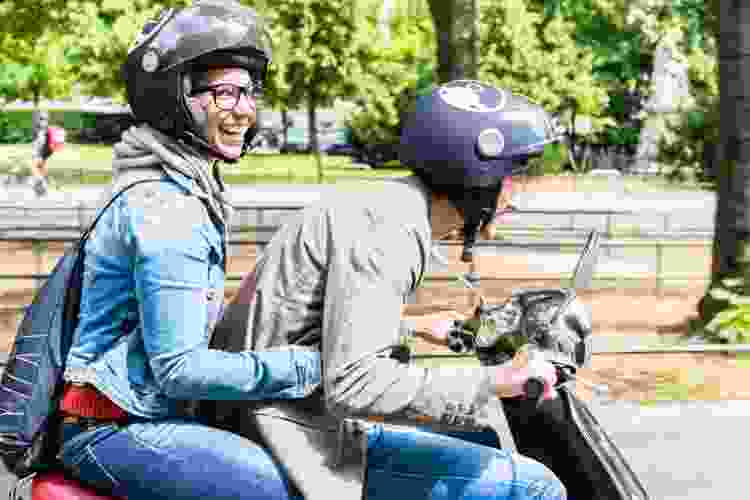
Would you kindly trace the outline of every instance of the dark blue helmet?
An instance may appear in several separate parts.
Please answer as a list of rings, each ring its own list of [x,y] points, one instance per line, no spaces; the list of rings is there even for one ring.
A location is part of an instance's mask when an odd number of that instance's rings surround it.
[[[528,159],[542,154],[545,145],[558,140],[550,115],[526,98],[481,82],[469,80],[456,80],[437,87],[428,95],[418,97],[413,110],[406,116],[402,126],[400,149],[400,159],[402,164],[413,169],[432,189],[446,193],[464,217],[464,261],[471,261],[473,245],[482,226],[492,221],[496,211],[497,200],[504,177],[523,171]]]

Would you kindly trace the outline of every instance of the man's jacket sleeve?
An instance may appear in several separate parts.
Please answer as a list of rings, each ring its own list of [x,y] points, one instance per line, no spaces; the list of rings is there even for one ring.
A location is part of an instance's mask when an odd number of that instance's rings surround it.
[[[481,425],[477,421],[485,418],[492,392],[488,368],[418,368],[390,358],[393,347],[400,342],[402,297],[410,288],[420,257],[419,238],[404,226],[353,216],[342,211],[328,214],[328,272],[325,290],[322,339],[323,380],[327,408],[339,416],[379,416],[393,422],[401,420],[422,420],[461,426]]]

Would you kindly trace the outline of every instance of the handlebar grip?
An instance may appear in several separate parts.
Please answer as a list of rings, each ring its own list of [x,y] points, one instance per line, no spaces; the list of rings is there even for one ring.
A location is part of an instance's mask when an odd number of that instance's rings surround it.
[[[540,405],[544,397],[545,393],[546,382],[544,378],[540,377],[529,377],[524,384],[524,397],[529,400],[534,401],[537,408]]]

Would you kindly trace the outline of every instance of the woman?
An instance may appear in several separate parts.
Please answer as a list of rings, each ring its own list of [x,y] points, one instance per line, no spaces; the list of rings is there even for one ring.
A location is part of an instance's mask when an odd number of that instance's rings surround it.
[[[319,354],[298,349],[229,353],[208,349],[209,337],[223,307],[226,245],[229,211],[217,169],[217,161],[236,162],[245,152],[255,132],[257,93],[263,81],[270,53],[261,21],[252,10],[233,2],[201,2],[181,11],[169,10],[145,27],[123,66],[130,104],[139,124],[125,132],[114,148],[113,192],[140,180],[154,179],[129,189],[107,210],[87,244],[80,321],[65,373],[66,390],[60,409],[64,417],[60,458],[67,470],[84,483],[112,494],[136,499],[284,499],[289,498],[288,480],[266,451],[248,439],[202,425],[188,410],[190,400],[298,399],[311,393],[320,383]]]

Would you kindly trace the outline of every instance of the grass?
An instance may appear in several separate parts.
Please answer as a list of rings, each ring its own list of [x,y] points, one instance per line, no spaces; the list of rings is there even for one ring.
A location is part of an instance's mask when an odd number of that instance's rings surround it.
[[[236,165],[222,165],[223,178],[227,184],[285,183],[300,184],[317,183],[317,165],[314,157],[310,155],[249,155]],[[67,144],[65,148],[47,161],[50,175],[59,186],[108,184],[111,180],[112,146]],[[354,165],[349,157],[332,157],[323,155],[324,175],[324,182],[335,182],[351,180],[406,176],[411,172],[407,169],[399,168],[364,169]],[[0,145],[0,173],[8,173],[11,168],[24,168],[30,158],[30,145]]]
[[[743,352],[741,353],[735,353],[735,363],[739,368],[743,368],[750,369],[750,353]]]
[[[222,170],[226,184],[282,183],[287,184],[306,184],[317,183],[317,170],[314,157],[307,155],[248,155],[237,165],[223,165]],[[69,143],[49,160],[48,165],[51,177],[59,186],[108,184],[111,180],[112,145],[86,145]],[[576,191],[610,191],[621,188],[628,193],[685,190],[707,190],[706,186],[695,183],[673,184],[660,177],[645,177],[627,176],[614,181],[601,177],[581,176],[576,179]],[[352,180],[407,176],[411,171],[393,165],[389,168],[365,169],[355,166],[349,157],[330,157],[323,155],[324,169],[324,182],[328,183]],[[30,144],[0,144],[0,174],[4,174],[30,160]]]
[[[653,406],[661,401],[704,401],[721,399],[721,389],[720,382],[715,378],[710,378],[706,376],[702,369],[695,368],[690,370],[677,368],[659,370],[653,375],[654,393],[652,398],[641,400],[640,404],[644,406]]]

